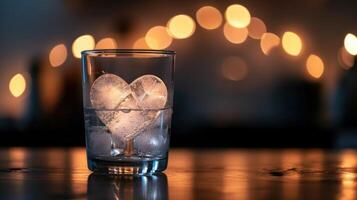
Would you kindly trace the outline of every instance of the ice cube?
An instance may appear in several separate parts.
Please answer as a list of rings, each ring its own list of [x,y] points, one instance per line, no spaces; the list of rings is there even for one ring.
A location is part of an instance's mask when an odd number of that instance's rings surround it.
[[[121,111],[118,111],[115,116],[114,120],[113,120],[108,124],[107,125],[112,134],[123,137],[124,138],[130,138],[135,136],[140,130],[146,126],[147,120],[146,120],[144,115],[141,114],[141,111],[135,110],[125,110]]]
[[[138,151],[141,155],[156,156],[163,156],[164,153],[166,153],[169,145],[168,132],[170,125],[170,121],[172,112],[171,109],[166,109],[158,112],[157,116],[152,124],[145,129],[142,133],[135,138],[134,142],[134,146]]]
[[[97,109],[116,109],[127,96],[131,93],[130,86],[121,78],[113,74],[104,74],[97,78],[94,82],[91,88],[90,95],[90,100],[92,104],[93,107]]]
[[[113,134],[111,134],[111,145],[110,143],[111,148],[110,155],[113,156],[117,156],[125,152],[124,151],[125,146],[124,142],[121,137],[119,137]]]
[[[158,113],[156,118],[154,124],[155,127],[159,127],[163,128],[165,126],[170,126],[172,113],[172,109],[163,109],[165,110],[160,110]]]
[[[116,134],[114,135],[125,137],[126,135],[133,134],[133,130],[131,126],[128,127],[128,121],[136,125],[135,118],[131,113],[129,118],[119,111],[121,109],[139,109],[137,102],[131,93],[130,85],[129,85],[121,78],[113,74],[104,74],[96,79],[93,84],[91,90],[90,94],[90,98],[92,105],[96,110],[97,115],[106,126],[107,126],[111,133]]]
[[[106,155],[110,155],[110,150],[111,152],[110,146],[111,142],[111,138],[110,134],[106,133],[106,128],[104,127],[98,126],[94,126],[89,128],[91,129],[88,131],[87,140],[88,149],[90,150],[90,154],[98,156],[100,155],[104,156]]]
[[[165,106],[167,99],[167,90],[165,85],[160,78],[152,75],[145,75],[138,78],[129,85],[124,80],[117,76],[112,74],[104,74],[95,80],[92,86],[90,97],[92,105],[96,109],[96,113],[103,123],[107,126],[111,133],[122,138],[132,138],[152,124],[152,122],[156,119],[159,112],[151,109],[160,109]]]
[[[164,155],[167,151],[169,144],[167,126],[166,128],[162,128],[158,127],[160,128],[152,128],[146,129],[146,131],[138,135],[134,140],[134,146],[138,153],[144,156],[164,156]]]
[[[135,80],[130,84],[132,91],[139,102],[139,103],[143,109],[160,109],[165,107],[167,100],[167,89],[163,81],[159,78],[153,75],[145,75],[140,77]]]
[[[111,121],[106,124],[111,133],[115,135],[120,136],[125,139],[132,138],[139,133],[145,128],[151,124],[154,119],[156,115],[156,111],[149,111],[147,112],[143,111],[136,101],[132,94],[129,94],[126,99],[122,101],[118,108],[119,110],[115,112],[114,116]]]

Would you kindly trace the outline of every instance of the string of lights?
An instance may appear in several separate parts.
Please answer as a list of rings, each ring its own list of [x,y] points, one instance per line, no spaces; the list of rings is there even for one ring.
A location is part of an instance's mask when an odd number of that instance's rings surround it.
[[[281,38],[274,33],[267,31],[267,27],[262,19],[256,17],[252,17],[250,11],[242,5],[234,4],[227,7],[224,13],[224,17],[218,9],[212,6],[204,6],[198,9],[196,13],[196,21],[188,15],[184,14],[177,15],[168,20],[165,26],[160,25],[150,28],[143,37],[136,40],[132,46],[135,49],[167,49],[172,44],[173,40],[180,40],[189,38],[195,33],[196,27],[196,22],[202,28],[208,30],[213,30],[223,26],[223,34],[230,43],[237,44],[241,44],[245,42],[248,37],[259,41],[261,50],[265,55],[269,55],[271,50],[280,46],[290,56],[300,56],[304,46],[303,41],[297,33],[290,31],[284,32]],[[96,44],[95,39],[92,35],[86,34],[76,38],[72,44],[72,53],[75,58],[80,58],[83,50],[116,48],[120,47],[114,38],[108,37],[102,38]],[[343,46],[338,50],[337,59],[342,68],[346,70],[353,66],[354,58],[357,54],[357,37],[351,33],[347,33],[344,40]],[[247,71],[247,67],[244,61],[238,57],[234,58],[231,57],[224,60],[222,66],[222,75],[227,79],[236,81],[243,79]],[[306,62],[306,71],[313,79],[320,79],[323,75],[325,67],[323,59],[315,53],[307,55]],[[49,53],[49,62],[52,67],[58,67],[62,65],[66,62],[68,55],[68,47],[62,43],[54,46]],[[26,80],[24,74],[18,73],[11,78],[9,84],[9,89],[12,95],[16,98],[21,96],[26,91]]]

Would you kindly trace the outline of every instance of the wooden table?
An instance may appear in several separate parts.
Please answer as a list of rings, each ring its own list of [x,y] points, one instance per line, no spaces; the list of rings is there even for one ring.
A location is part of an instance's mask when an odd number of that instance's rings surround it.
[[[185,200],[194,199],[322,199],[337,199],[341,200],[357,198],[356,182],[357,172],[357,151],[353,150],[334,151],[310,150],[276,150],[262,149],[258,150],[246,149],[195,150],[187,149],[172,149],[170,153],[169,167],[165,174],[139,177],[121,176],[106,176],[94,174],[87,170],[85,152],[85,148],[42,148],[38,149],[18,148],[9,148],[0,150],[0,199],[181,199]]]

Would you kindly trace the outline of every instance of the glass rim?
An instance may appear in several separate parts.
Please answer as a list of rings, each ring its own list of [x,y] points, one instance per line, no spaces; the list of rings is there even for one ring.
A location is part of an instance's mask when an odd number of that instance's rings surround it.
[[[176,55],[176,52],[171,50],[161,50],[143,49],[95,49],[91,50],[85,50],[81,52],[81,55],[84,56],[88,55],[91,56],[96,56],[108,54],[147,54],[166,55]]]

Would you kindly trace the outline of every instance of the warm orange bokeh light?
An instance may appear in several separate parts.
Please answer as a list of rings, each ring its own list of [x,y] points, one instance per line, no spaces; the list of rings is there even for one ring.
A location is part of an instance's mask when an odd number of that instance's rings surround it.
[[[72,180],[70,186],[71,191],[75,194],[82,194],[87,192],[87,184],[85,180],[89,179],[88,178],[88,175],[86,171],[82,171],[87,168],[86,152],[85,149],[76,147],[78,148],[72,148],[69,153],[69,157],[68,162],[70,165],[70,169],[72,173],[71,173],[69,178]],[[82,173],[77,173],[79,172],[84,172]]]
[[[72,52],[75,58],[81,58],[81,52],[85,50],[90,50],[94,49],[95,45],[95,41],[93,37],[94,36],[88,35],[82,35],[75,40],[72,45]]]
[[[97,42],[96,47],[95,45],[95,49],[114,49],[118,48],[118,46],[116,40],[112,38],[108,37],[106,38],[104,38]]]
[[[224,26],[224,30],[223,28],[225,38],[230,42],[235,44],[239,44],[244,42],[247,38],[248,36],[248,32],[247,28],[236,28],[232,26],[227,23]]]
[[[149,47],[146,42],[145,39],[145,37],[143,37],[138,39],[134,42],[133,47],[133,49],[148,49]]]
[[[354,64],[354,56],[348,53],[344,47],[341,47],[338,52],[337,59],[338,59],[338,63],[339,63],[341,67],[347,70],[351,68]]]
[[[12,166],[18,168],[22,168],[26,167],[27,164],[28,154],[29,151],[27,150],[23,147],[12,147],[8,149],[9,162],[10,162]]]
[[[26,88],[26,81],[23,75],[21,74],[15,74],[11,79],[9,83],[9,89],[11,93],[14,97],[18,97],[22,95],[24,92]]]
[[[226,9],[225,14],[226,19],[229,24],[234,27],[239,28],[243,28],[248,26],[250,22],[251,18],[249,11],[246,7],[242,6],[243,5],[233,4],[235,5],[231,5]]]
[[[222,15],[218,9],[214,7],[210,6],[203,6],[205,7],[201,7],[196,13],[196,19],[198,23],[202,28],[210,30],[215,29],[217,29],[222,23]]]
[[[252,17],[254,18],[251,18],[251,21],[247,28],[248,28],[248,33],[251,38],[256,39],[261,39],[262,35],[267,32],[266,26],[262,20],[256,17]]]
[[[167,29],[166,27],[162,26],[156,26],[152,28],[146,33],[145,38],[146,44],[152,49],[164,49],[168,47],[169,47],[172,42],[172,39],[170,35],[168,34]]]
[[[280,38],[276,35],[272,33],[264,33],[262,36],[260,43],[260,45],[262,52],[266,55],[268,55],[271,50],[276,47],[279,46],[280,42]]]
[[[317,79],[321,77],[324,71],[324,64],[322,60],[319,56],[312,54],[307,58],[306,63],[306,69],[309,74],[310,75],[315,78]]]
[[[287,54],[294,56],[298,56],[301,52],[302,48],[302,41],[300,37],[295,33],[293,32],[288,31],[284,33],[282,39],[282,44],[283,48]]]
[[[177,15],[173,17],[168,21],[167,26],[169,32],[172,37],[176,39],[184,39],[189,37],[194,33],[195,29],[196,26],[194,21],[190,16],[181,14],[182,15]]]
[[[241,58],[233,56],[229,57],[227,57],[223,62],[221,68],[223,77],[229,80],[236,81],[242,80],[246,77],[247,73],[247,66],[245,62]]]
[[[348,33],[345,37],[344,42],[344,46],[347,52],[352,55],[356,56],[357,54],[357,37],[354,35],[350,33]]]
[[[345,170],[341,170],[340,176],[341,180],[341,187],[340,196],[339,200],[352,199],[356,196],[356,191],[355,189],[356,183],[355,181],[357,177],[353,169],[357,168],[356,167],[357,161],[354,150],[345,150],[341,152],[340,161],[340,168]]]
[[[193,188],[194,186],[194,178],[192,173],[180,173],[179,171],[178,176],[172,177],[174,178],[169,180],[171,180],[173,184],[178,183],[185,183],[185,187],[176,187],[175,192],[173,193],[169,192],[169,198],[167,199],[178,199],[189,200],[193,199],[193,194],[191,190],[187,190],[187,188]],[[174,166],[178,168],[188,168],[192,169],[194,166],[196,160],[196,156],[193,152],[186,149],[179,149],[177,148],[170,151],[176,156],[174,157],[170,157],[169,160],[171,166]],[[171,172],[166,171],[169,173]]]
[[[57,67],[61,65],[66,61],[67,57],[67,49],[65,45],[63,44],[59,44],[52,48],[49,55],[49,61],[52,67]]]

